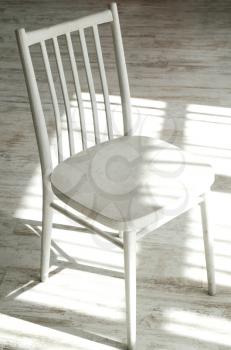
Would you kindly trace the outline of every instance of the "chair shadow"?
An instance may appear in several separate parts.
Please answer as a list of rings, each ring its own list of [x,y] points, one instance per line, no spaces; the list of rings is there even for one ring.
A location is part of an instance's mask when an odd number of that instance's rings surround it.
[[[3,301],[9,302],[7,312],[2,311],[7,315],[37,324],[78,337],[100,344],[113,347],[112,348],[126,350],[126,344],[99,334],[76,327],[70,326],[65,323],[56,322],[56,314],[53,315],[53,320],[44,323],[44,319],[40,314],[40,309],[45,309],[43,305],[39,303],[35,305],[29,299],[21,300],[16,298],[21,294],[35,287],[40,284],[38,277],[37,270],[30,271],[25,269],[26,278],[23,285],[3,297]],[[172,297],[168,297],[168,301],[164,300],[167,296],[163,296],[152,290],[150,294],[156,293],[159,301],[166,303],[166,306],[171,308],[179,297],[178,291],[176,297],[174,290],[179,288],[183,288],[185,293],[194,297],[200,295],[201,301],[205,300],[207,291],[199,282],[190,280],[183,282],[182,286],[180,279],[163,277],[163,280],[158,277],[150,280],[150,275],[138,280],[138,288],[143,288],[143,283],[149,283],[152,289],[154,284],[158,290],[162,289],[161,285],[163,284],[170,294],[173,291]],[[52,242],[52,265],[56,267],[50,273],[51,278],[65,269],[73,269],[92,273],[102,275],[120,278],[124,275],[116,271],[78,263],[75,259],[67,254],[56,242]],[[24,220],[16,219],[17,225],[21,226],[21,231],[23,235],[31,235],[41,236],[40,221]],[[68,320],[70,320],[87,316],[77,310],[67,309]],[[92,323],[96,324],[103,318],[96,315],[88,315]],[[31,314],[29,311],[32,307],[37,308],[36,317],[31,319]],[[66,260],[60,262],[55,251],[60,255]],[[61,229],[66,228],[66,225],[55,225],[53,226]],[[117,324],[119,321],[110,319],[111,324]],[[156,298],[152,296],[153,302],[153,309],[155,306]],[[141,306],[138,302],[138,307],[143,313]],[[87,234],[87,230],[83,230],[82,234]],[[227,288],[222,288],[225,294]],[[223,345],[220,349],[227,349]],[[108,320],[103,316],[104,322]],[[60,312],[59,309],[53,313]],[[72,231],[72,226],[68,228]],[[75,230],[82,231],[81,228]],[[161,320],[164,324],[165,319]],[[19,228],[17,231],[20,235]],[[20,310],[19,315],[17,310]]]
[[[51,242],[51,260],[54,265],[58,265],[56,269],[50,272],[50,276],[52,276],[66,268],[80,270],[85,272],[96,273],[101,275],[114,277],[117,278],[124,278],[124,273],[116,270],[111,269],[92,266],[87,264],[88,261],[85,259],[86,264],[82,264],[76,261],[76,259],[67,254],[53,239]],[[41,226],[43,224],[39,221],[20,219],[16,219],[20,225],[23,224],[28,232],[27,234],[31,234],[31,233],[35,234],[41,238],[42,230],[37,226]],[[74,231],[89,234],[89,232],[86,228],[78,227],[70,225],[66,225],[54,223],[52,228],[56,228],[66,230]],[[58,255],[54,252],[57,251],[62,257],[66,259],[66,261],[62,261],[58,260]],[[107,263],[107,267],[109,266]]]
[[[27,322],[35,323],[38,325],[47,327],[56,331],[64,332],[65,333],[94,342],[112,347],[116,349],[124,350],[128,349],[127,348],[126,344],[110,338],[91,332],[78,328],[73,329],[73,327],[65,327],[57,325],[45,324],[40,321],[32,321],[31,316],[23,315],[24,316],[15,315],[13,310],[7,313],[3,312],[0,313],[8,316],[15,317]],[[10,298],[14,299],[22,293],[39,284],[41,282],[33,282],[25,288],[24,287],[19,291],[15,293],[11,294]],[[13,303],[14,310],[16,306],[19,310],[22,306],[23,303],[25,308],[27,303],[27,307],[33,307],[33,304],[29,305],[30,302],[17,301]],[[76,318],[76,313],[73,311],[69,312],[70,317],[75,316]],[[77,314],[80,316],[83,314],[79,313]],[[95,317],[95,318],[97,322],[97,317]],[[94,319],[94,317],[91,318]]]
[[[51,255],[52,265],[58,266],[51,271],[50,270],[49,277],[52,277],[59,273],[65,269],[77,270],[116,278],[124,278],[124,273],[122,272],[106,268],[97,267],[85,264],[78,263],[75,259],[66,253],[57,243],[52,240],[51,245]],[[126,350],[126,344],[110,338],[84,330],[76,328],[72,330],[65,328],[65,331],[57,325],[48,326],[57,331],[63,331],[71,335],[77,336],[84,339],[113,347],[116,349]],[[23,283],[23,285],[18,287],[15,291],[10,291],[8,295],[2,296],[6,300],[12,300],[18,305],[24,304],[28,305],[32,302],[26,301],[16,300],[17,297],[40,284],[39,277],[37,273],[33,270],[32,274],[28,275],[28,283]],[[34,234],[40,237],[41,235],[41,229],[37,226],[41,226],[41,222],[33,220],[20,219],[16,218],[16,226],[20,225],[22,231],[22,235],[27,235]],[[69,225],[53,224],[54,229],[55,228],[86,233],[90,232],[86,229],[81,227],[77,227]],[[66,261],[59,261],[55,251],[59,252],[59,255],[66,259]],[[29,317],[18,317],[26,321],[32,321]],[[14,312],[12,307],[12,312],[7,313],[6,315],[14,317]],[[77,314],[72,309],[67,312]],[[93,319],[97,319],[97,316],[89,316]],[[20,234],[17,227],[17,234]]]

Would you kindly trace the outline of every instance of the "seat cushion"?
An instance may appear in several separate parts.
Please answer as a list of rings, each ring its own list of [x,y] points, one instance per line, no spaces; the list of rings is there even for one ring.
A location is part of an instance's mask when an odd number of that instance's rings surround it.
[[[185,211],[189,204],[199,196],[208,191],[214,180],[214,174],[211,166],[202,162],[194,155],[161,140],[140,136],[126,136],[94,146],[67,159],[56,167],[51,176],[51,182],[53,190],[57,197],[83,214],[90,217],[100,223],[117,230],[133,229],[138,230],[166,217],[172,218]]]

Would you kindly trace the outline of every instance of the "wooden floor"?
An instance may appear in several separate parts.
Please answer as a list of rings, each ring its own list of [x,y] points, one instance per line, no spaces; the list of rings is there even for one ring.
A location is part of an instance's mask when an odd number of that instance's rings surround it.
[[[214,298],[206,295],[206,278],[200,217],[198,208],[171,222],[142,240],[138,245],[137,288],[138,313],[137,318],[139,350],[218,350],[231,349],[231,223],[230,219],[231,197],[231,39],[231,2],[227,0],[214,1],[208,0],[154,0],[125,0],[118,3],[131,89],[136,133],[161,137],[199,155],[215,166],[216,178],[211,199],[211,218],[215,236],[217,294]],[[50,0],[30,1],[0,0],[0,350],[35,350],[50,349],[101,350],[122,348],[125,341],[125,309],[123,271],[123,258],[120,251],[79,227],[75,229],[69,227],[62,217],[56,216],[53,233],[52,266],[51,278],[45,285],[38,282],[41,222],[41,195],[39,162],[29,107],[14,34],[15,28],[24,27],[33,29],[71,19],[106,8],[108,1]],[[104,31],[104,55],[111,84],[110,93],[114,96],[119,94],[113,70],[114,65],[108,33]],[[41,70],[39,65],[43,97],[47,98]],[[94,68],[95,57],[92,51],[91,60]],[[119,108],[116,101],[114,107],[115,115]],[[47,113],[50,105],[46,100]],[[97,84],[97,93],[102,93]],[[39,63],[36,51],[35,60]]]

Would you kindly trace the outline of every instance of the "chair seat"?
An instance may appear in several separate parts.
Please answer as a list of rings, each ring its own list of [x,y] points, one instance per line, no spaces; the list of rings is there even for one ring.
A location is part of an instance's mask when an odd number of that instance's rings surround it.
[[[214,180],[214,173],[210,165],[204,163],[196,156],[161,140],[140,136],[126,136],[94,146],[67,159],[56,167],[51,176],[52,189],[58,198],[79,212],[113,229],[119,230],[132,229],[138,230],[166,217],[172,218],[183,212],[191,202],[209,190]]]

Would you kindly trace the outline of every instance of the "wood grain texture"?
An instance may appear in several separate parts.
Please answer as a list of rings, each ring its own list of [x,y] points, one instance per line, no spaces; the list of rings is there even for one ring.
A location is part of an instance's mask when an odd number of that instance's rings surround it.
[[[230,166],[231,148],[230,99],[231,45],[230,36],[231,8],[229,0],[214,1],[202,0],[173,1],[125,0],[118,4],[132,97],[146,100],[133,100],[134,117],[143,121],[136,131],[140,134],[154,134],[203,156],[208,161],[213,164],[217,174],[212,197],[212,207],[222,209],[212,216],[215,239],[217,294],[213,299],[206,295],[206,278],[199,210],[186,214],[157,230],[155,235],[146,237],[137,247],[137,348],[144,350],[179,350],[230,350],[231,287],[230,192]],[[38,284],[40,248],[39,229],[41,222],[41,193],[38,157],[31,117],[13,29],[25,26],[29,30],[51,25],[105,9],[108,1],[65,1],[59,0],[19,2],[2,0],[0,12],[1,59],[0,76],[0,246],[0,343],[3,348],[32,350],[45,349],[115,349],[119,347],[118,342],[125,341],[123,280],[116,278],[122,270],[123,260],[118,251],[81,229],[73,231],[55,227],[53,235],[52,265],[55,271],[49,284]],[[111,51],[111,39],[106,29],[101,29],[102,43],[110,94],[118,95],[118,86],[114,72],[115,65]],[[38,63],[37,73],[40,78],[40,86],[45,101],[50,137],[54,132],[52,107],[46,94],[47,88],[37,50],[33,56]],[[93,75],[96,71],[97,59],[91,37],[86,36]],[[87,91],[87,83],[83,73],[83,61],[77,56],[83,91]],[[95,81],[96,93],[101,93],[101,81]],[[200,113],[192,106],[189,113],[189,104],[202,106]],[[74,48],[77,52],[81,45],[76,38]],[[74,91],[74,86],[70,86],[71,70],[67,85]],[[15,216],[26,219],[26,227],[24,221],[15,220]],[[55,222],[63,222],[61,217],[55,216]],[[55,62],[51,62],[51,68],[55,69]],[[68,54],[63,59],[68,64]],[[112,335],[112,340],[108,339],[108,334]],[[66,44],[60,44],[62,50]]]

